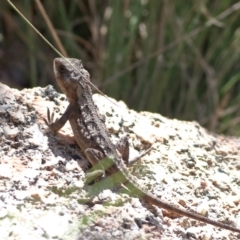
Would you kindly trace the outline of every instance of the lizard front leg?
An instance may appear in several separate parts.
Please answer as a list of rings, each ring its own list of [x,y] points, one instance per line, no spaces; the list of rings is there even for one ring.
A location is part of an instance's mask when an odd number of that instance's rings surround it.
[[[43,119],[47,126],[54,132],[58,132],[65,124],[70,117],[73,111],[77,108],[78,104],[77,102],[73,102],[75,103],[70,103],[62,116],[54,121],[54,113],[53,111],[51,115],[50,112],[49,107],[47,110],[47,119]]]

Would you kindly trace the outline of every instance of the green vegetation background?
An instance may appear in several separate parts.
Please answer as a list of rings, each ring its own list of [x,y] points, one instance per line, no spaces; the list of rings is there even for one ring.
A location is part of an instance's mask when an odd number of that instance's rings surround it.
[[[171,118],[187,120],[195,120],[212,131],[222,133],[234,135],[240,135],[240,44],[240,2],[232,0],[220,1],[194,0],[196,1],[156,0],[64,0],[40,1],[54,29],[49,28],[39,7],[39,0],[13,0],[13,2],[41,33],[60,50],[60,44],[55,42],[52,34],[59,36],[66,56],[82,59],[84,65],[91,74],[93,82],[106,94],[117,99],[121,99],[127,103],[130,108],[160,113]],[[56,86],[53,75],[52,64],[53,59],[57,56],[11,7],[6,1],[1,0],[0,17],[0,81],[17,88],[52,85]]]

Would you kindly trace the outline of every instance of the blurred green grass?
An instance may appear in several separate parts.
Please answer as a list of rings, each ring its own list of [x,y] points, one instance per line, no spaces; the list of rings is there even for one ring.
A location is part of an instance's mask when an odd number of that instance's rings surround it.
[[[240,135],[239,121],[240,61],[240,3],[232,0],[216,1],[197,0],[193,1],[151,0],[132,1],[128,0],[103,0],[41,1],[55,31],[49,29],[35,1],[25,0],[14,0],[13,2],[42,34],[55,45],[53,31],[58,35],[68,56],[82,59],[85,66],[91,74],[93,82],[106,94],[117,99],[121,99],[127,103],[130,108],[160,113],[171,118],[197,121],[211,131],[233,135]],[[1,80],[9,85],[20,88],[51,84],[56,85],[53,77],[52,62],[56,55],[32,30],[6,2],[2,2],[0,13],[0,74]]]

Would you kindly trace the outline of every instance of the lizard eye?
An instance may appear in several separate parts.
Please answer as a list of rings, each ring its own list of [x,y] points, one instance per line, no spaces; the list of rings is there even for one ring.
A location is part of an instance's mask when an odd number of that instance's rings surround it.
[[[61,71],[61,73],[65,72],[65,67],[62,65],[60,65],[58,69],[60,73]]]

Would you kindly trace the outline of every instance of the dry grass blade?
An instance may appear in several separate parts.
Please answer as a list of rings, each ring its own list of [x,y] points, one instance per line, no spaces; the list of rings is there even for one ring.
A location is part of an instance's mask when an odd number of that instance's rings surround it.
[[[68,57],[68,55],[62,43],[61,42],[61,41],[56,33],[56,32],[51,21],[50,20],[45,10],[40,1],[41,0],[35,0],[36,3],[46,23],[53,37],[53,39],[54,39],[57,46],[62,54],[66,57]]]

